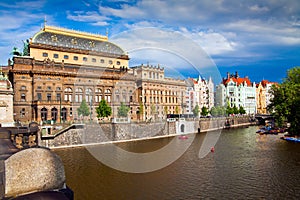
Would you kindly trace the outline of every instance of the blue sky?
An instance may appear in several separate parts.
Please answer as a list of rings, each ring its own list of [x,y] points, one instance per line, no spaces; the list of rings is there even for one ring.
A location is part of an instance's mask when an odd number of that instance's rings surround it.
[[[200,73],[206,74],[202,71],[208,64],[202,59],[206,55],[217,68],[223,78],[227,71],[233,73],[237,70],[241,76],[249,76],[251,80],[256,82],[265,79],[280,82],[286,75],[286,70],[295,66],[300,66],[300,4],[298,0],[274,0],[270,1],[254,0],[245,1],[229,0],[181,0],[150,0],[133,1],[127,0],[121,1],[113,0],[109,1],[89,0],[77,1],[53,0],[27,1],[1,0],[0,5],[0,18],[1,22],[0,31],[0,65],[6,65],[11,49],[15,46],[21,49],[23,45],[22,41],[32,37],[41,27],[46,16],[47,24],[62,27],[105,35],[108,29],[109,37],[118,41],[122,38],[122,46],[126,51],[128,43],[141,44],[144,50],[136,51],[129,51],[130,65],[134,65],[140,62],[153,64],[162,63],[170,55],[176,55],[177,59],[170,58],[167,64],[179,74],[192,77],[196,74],[191,70],[193,67],[199,69]],[[165,40],[161,46],[156,46],[155,52],[144,48],[150,43],[149,39],[159,39],[153,36],[153,32],[147,31],[149,27],[154,27],[155,33],[159,33]],[[176,40],[168,40],[169,33],[176,33],[177,41],[186,41],[186,43],[178,42],[176,46],[189,51],[172,52],[167,55],[168,45]],[[187,52],[201,55],[199,61],[191,62]],[[194,50],[196,43],[202,50]],[[133,33],[129,37],[128,32]],[[194,54],[191,59],[196,58]]]

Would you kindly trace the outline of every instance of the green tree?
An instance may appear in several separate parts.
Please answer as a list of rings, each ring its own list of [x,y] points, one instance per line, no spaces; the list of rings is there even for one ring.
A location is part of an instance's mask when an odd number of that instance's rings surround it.
[[[86,100],[83,100],[80,105],[80,106],[77,110],[79,117],[80,115],[84,116],[88,116],[90,113],[89,107],[88,106],[86,102]]]
[[[99,104],[99,105],[96,109],[98,119],[99,118],[101,118],[110,116],[112,112],[111,108],[104,99],[102,99]]]
[[[127,117],[128,115],[128,113],[130,109],[128,106],[126,106],[122,101],[121,104],[119,108],[118,109],[118,117]]]
[[[151,115],[155,115],[157,112],[156,107],[153,103],[151,106]]]
[[[232,108],[228,105],[226,108],[226,114],[228,115],[233,114],[233,108]]]
[[[281,84],[277,85],[273,85],[271,92],[274,95],[268,108],[268,112],[272,113],[278,126],[282,126],[286,122],[290,123],[289,132],[291,134],[300,134],[300,111],[299,113],[300,107],[300,67],[296,67],[291,69],[287,71],[287,76]]]
[[[192,110],[195,117],[198,117],[199,115],[200,110],[199,109],[199,105],[196,105],[193,110]]]
[[[169,114],[168,113],[168,107],[166,106],[165,105],[164,110],[165,115]]]
[[[209,112],[208,111],[208,110],[204,105],[201,110],[201,116],[207,116]]]
[[[239,110],[236,106],[235,104],[234,107],[232,109],[233,114],[239,114]]]
[[[214,117],[218,116],[218,112],[216,107],[212,107],[210,111],[210,114]]]
[[[140,118],[143,118],[144,111],[144,107],[142,102],[140,102],[139,108],[139,112]]]
[[[244,106],[240,106],[239,109],[239,114],[246,114],[246,112],[244,108],[242,107]]]
[[[175,108],[175,114],[179,114],[179,107],[177,105]]]

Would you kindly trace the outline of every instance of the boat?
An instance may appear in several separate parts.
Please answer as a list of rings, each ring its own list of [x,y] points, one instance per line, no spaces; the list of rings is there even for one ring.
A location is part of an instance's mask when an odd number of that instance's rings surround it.
[[[292,142],[296,142],[296,143],[300,142],[300,138],[290,137],[281,137],[281,139]]]
[[[184,139],[188,139],[188,136],[186,135],[181,135],[177,138],[184,140]]]

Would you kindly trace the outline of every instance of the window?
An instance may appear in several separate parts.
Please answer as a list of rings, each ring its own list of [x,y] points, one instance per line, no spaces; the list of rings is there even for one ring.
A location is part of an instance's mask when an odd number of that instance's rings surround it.
[[[51,101],[51,93],[47,93],[47,101]]]
[[[64,99],[66,101],[68,101],[72,102],[72,89],[68,87],[69,88],[67,88],[63,91],[65,92]]]
[[[102,98],[102,90],[98,88],[95,90],[95,102],[100,102]]]
[[[26,90],[26,86],[21,86],[21,90]]]
[[[56,100],[59,101],[61,100],[61,93],[57,93],[56,96]]]
[[[109,64],[113,64],[113,61],[111,60],[109,60]]]
[[[69,59],[69,56],[68,55],[64,55],[64,59]]]
[[[45,52],[41,55],[44,57],[48,57],[48,53]]]
[[[77,88],[75,91],[75,102],[82,102],[83,90],[81,88]]]
[[[96,58],[92,58],[92,62],[96,62]]]
[[[20,116],[21,118],[25,117],[25,108],[22,108],[20,112]]]
[[[23,92],[21,95],[21,101],[26,101],[26,96]]]
[[[41,86],[37,86],[37,90],[41,90],[43,88]]]
[[[74,56],[73,59],[74,60],[78,61],[76,60],[78,60],[78,56]]]
[[[53,54],[53,58],[59,58],[59,55],[57,54]]]
[[[37,93],[37,100],[40,101],[42,100],[42,94],[41,93]]]
[[[116,64],[119,65],[121,64],[120,61],[117,61]]]
[[[51,90],[51,87],[49,86],[48,85],[47,90]]]
[[[104,59],[101,59],[100,62],[103,63],[105,62]]]
[[[86,93],[85,99],[86,97],[86,102],[89,102],[87,103],[91,102],[93,96],[93,92],[91,88],[87,88],[89,89],[86,89],[85,93]]]
[[[46,120],[47,120],[47,109],[45,107],[41,109],[41,117],[43,121]]]
[[[56,91],[61,91],[61,87],[56,87]]]
[[[88,60],[87,57],[83,57],[83,61],[87,62],[86,61]]]

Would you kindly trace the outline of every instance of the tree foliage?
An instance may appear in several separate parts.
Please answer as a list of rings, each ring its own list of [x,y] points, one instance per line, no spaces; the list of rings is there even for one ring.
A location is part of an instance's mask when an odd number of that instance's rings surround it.
[[[128,113],[130,109],[128,106],[126,106],[122,101],[121,104],[119,108],[118,109],[118,117],[127,117],[128,115]]]
[[[84,116],[88,116],[90,113],[90,111],[87,103],[86,100],[83,100],[80,105],[80,106],[77,110],[79,117],[80,115]]]
[[[193,113],[195,117],[198,117],[199,115],[200,110],[199,109],[199,105],[196,105],[193,110]]]
[[[101,118],[110,116],[112,112],[111,108],[104,99],[102,99],[99,104],[99,105],[96,109],[98,119],[99,118]]]
[[[291,134],[300,134],[300,77],[300,67],[296,67],[289,70],[285,79],[281,84],[277,85],[273,85],[271,92],[274,95],[269,106],[268,105],[268,110],[274,115],[276,123],[281,126],[286,122],[290,123],[289,132]]]
[[[207,108],[204,106],[201,108],[201,116],[207,116],[209,112]]]
[[[242,107],[244,106],[240,106],[239,109],[239,114],[246,114],[246,112],[244,108]]]
[[[210,111],[211,115],[215,117],[225,116],[226,112],[226,108],[225,107],[217,106],[216,107],[212,107]]]

